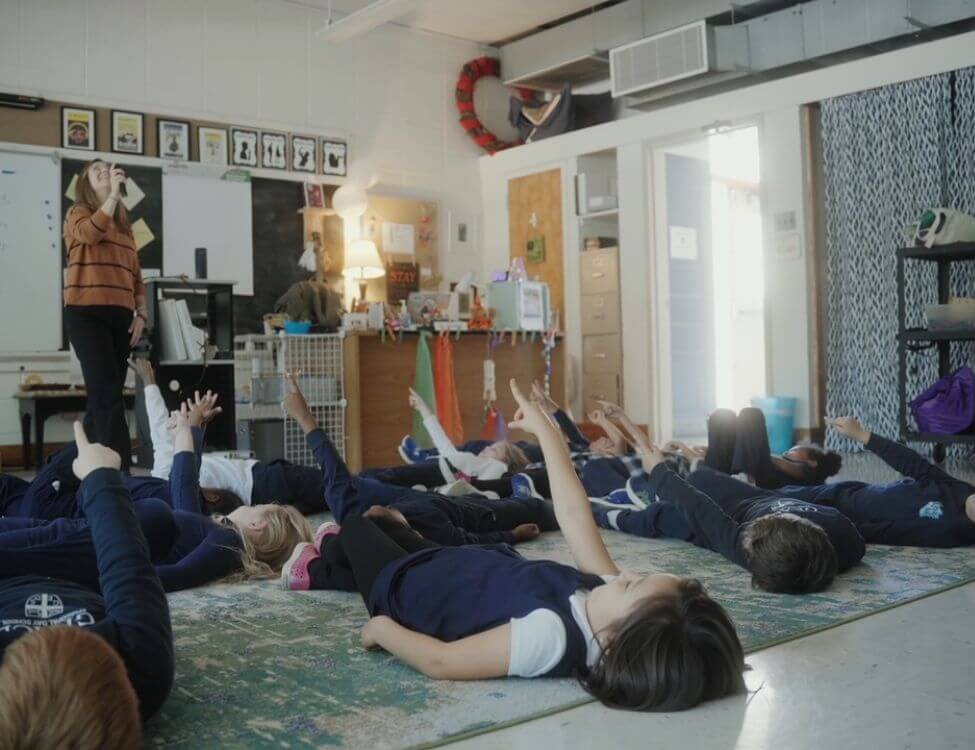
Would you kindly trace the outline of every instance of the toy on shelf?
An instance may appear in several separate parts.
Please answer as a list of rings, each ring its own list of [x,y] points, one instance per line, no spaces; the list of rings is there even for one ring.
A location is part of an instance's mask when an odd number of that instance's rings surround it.
[[[478,294],[476,289],[472,289],[473,295],[470,310],[470,316],[467,327],[472,331],[486,331],[492,329],[492,316],[489,310],[485,309]]]

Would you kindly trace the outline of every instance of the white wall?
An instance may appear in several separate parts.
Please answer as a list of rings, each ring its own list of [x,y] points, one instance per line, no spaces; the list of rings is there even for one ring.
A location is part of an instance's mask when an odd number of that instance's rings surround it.
[[[765,222],[766,284],[768,322],[770,393],[799,397],[797,427],[809,426],[809,396],[814,384],[810,380],[806,248],[799,259],[779,256],[771,223],[773,213],[796,210],[800,231],[804,222],[799,108],[803,104],[892,83],[975,65],[975,31],[949,38],[646,113],[632,113],[624,119],[507,151],[480,161],[485,223],[485,269],[505,267],[509,258],[506,201],[507,179],[559,164],[571,175],[578,155],[608,148],[619,148],[619,172],[624,361],[624,401],[634,420],[653,423],[653,394],[650,376],[652,322],[649,257],[653,250],[647,154],[650,145],[686,133],[698,134],[717,119],[760,123]],[[568,353],[574,356],[578,322],[578,284],[572,285],[567,266],[566,285]],[[573,262],[573,233],[566,231],[566,264]]]
[[[478,242],[468,254],[447,253],[447,217],[449,212],[483,227],[477,159],[482,152],[466,137],[458,123],[452,90],[463,63],[486,52],[481,45],[395,26],[385,26],[342,44],[322,42],[313,33],[327,23],[325,11],[282,0],[0,0],[0,90],[73,102],[292,131],[331,134],[349,139],[352,168],[367,161],[381,180],[376,192],[409,195],[441,202],[441,243],[445,278],[455,280],[468,270],[482,268]],[[21,440],[15,405],[9,397],[19,381],[20,365],[32,367],[31,360],[7,357],[0,365],[0,445]],[[50,440],[64,440],[68,434],[51,422]],[[492,109],[505,109],[506,101],[499,98]],[[489,111],[484,118],[492,123],[498,117]]]

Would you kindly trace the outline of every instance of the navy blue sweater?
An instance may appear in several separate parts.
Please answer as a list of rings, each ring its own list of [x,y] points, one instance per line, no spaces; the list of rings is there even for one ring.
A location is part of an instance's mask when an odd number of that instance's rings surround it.
[[[120,654],[139,700],[141,714],[145,720],[158,710],[167,697],[173,682],[174,662],[172,636],[168,606],[165,595],[151,564],[147,547],[119,473],[108,469],[101,469],[91,473],[81,485],[80,496],[81,508],[88,520],[96,552],[102,593],[98,594],[69,580],[24,576],[3,580],[0,570],[0,658],[6,646],[25,633],[42,627],[64,624],[86,627],[106,640]]]
[[[664,464],[660,464],[650,473],[650,491],[657,494],[662,503],[656,503],[643,511],[622,511],[615,521],[621,530],[628,531],[632,522],[622,514],[638,517],[645,513],[659,525],[664,524],[659,515],[662,504],[672,504],[682,509],[687,522],[689,535],[675,535],[717,552],[746,569],[750,567],[743,545],[744,532],[751,523],[766,516],[787,513],[807,519],[824,530],[837,554],[839,573],[860,562],[865,552],[864,541],[852,522],[835,509],[786,498],[771,496],[757,489],[755,497],[735,499],[732,503],[722,503],[697,489],[679,477]]]
[[[833,506],[853,521],[868,543],[930,547],[951,547],[975,544],[975,524],[965,515],[965,500],[975,492],[975,487],[951,476],[906,446],[872,434],[866,447],[907,478],[892,483],[871,485],[861,482],[848,481],[810,487],[789,486],[776,490],[777,494],[817,504]]]
[[[242,540],[235,527],[220,524],[202,514],[199,486],[199,456],[203,441],[195,441],[195,452],[183,451],[174,455],[169,483],[169,499],[174,509],[174,516],[178,529],[178,536],[170,552],[155,568],[165,590],[171,592],[203,585],[226,577],[241,570],[242,566],[241,558]],[[194,427],[194,438],[198,431]]]

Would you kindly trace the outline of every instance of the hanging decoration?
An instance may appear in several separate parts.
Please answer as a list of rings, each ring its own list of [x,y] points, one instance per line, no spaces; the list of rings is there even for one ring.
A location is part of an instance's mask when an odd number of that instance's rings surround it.
[[[474,91],[477,81],[483,77],[500,77],[500,61],[496,58],[484,56],[470,61],[463,66],[455,87],[455,98],[461,125],[470,138],[479,146],[490,154],[518,145],[521,141],[507,142],[500,139],[486,128],[477,116],[474,105]],[[524,102],[535,104],[536,93],[528,89],[518,88],[518,94]]]
[[[453,346],[449,336],[449,332],[444,331],[438,336],[434,350],[434,382],[437,406],[437,415],[439,421],[452,443],[458,445],[464,443],[464,432],[456,388],[453,355]]]
[[[413,386],[418,395],[437,413],[436,392],[430,353],[427,340],[432,335],[427,331],[420,331],[418,335],[417,352]],[[411,435],[421,448],[430,448],[433,444],[431,439],[425,428],[422,418],[418,412],[414,411]]]

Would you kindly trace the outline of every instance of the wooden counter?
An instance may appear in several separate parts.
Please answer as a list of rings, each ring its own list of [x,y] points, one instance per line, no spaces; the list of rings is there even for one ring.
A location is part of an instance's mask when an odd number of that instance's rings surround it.
[[[418,334],[406,333],[402,341],[382,338],[375,332],[358,332],[346,336],[344,343],[344,383],[347,402],[346,421],[346,460],[351,470],[398,465],[402,463],[397,451],[400,441],[412,429],[412,411],[408,404],[408,388],[413,384]],[[470,332],[452,338],[455,379],[463,423],[465,440],[480,438],[483,421],[483,363],[487,356],[487,334]],[[519,335],[517,343],[512,346],[509,334],[504,343],[493,350],[491,357],[495,361],[496,387],[500,408],[505,418],[510,420],[515,412],[514,401],[506,384],[513,376],[527,392],[533,379],[543,380],[545,369],[541,339],[537,335],[534,342]],[[561,403],[565,397],[564,346],[561,341],[552,354],[552,395]],[[512,433],[515,439],[525,439],[524,433]],[[434,340],[430,338],[431,359],[434,354]]]

